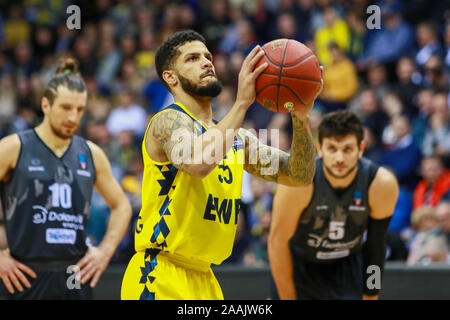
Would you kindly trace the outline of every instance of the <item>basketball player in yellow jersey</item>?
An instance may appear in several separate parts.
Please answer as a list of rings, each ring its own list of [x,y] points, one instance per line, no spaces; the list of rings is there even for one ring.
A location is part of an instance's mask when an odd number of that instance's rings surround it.
[[[146,300],[163,299],[223,299],[222,291],[210,267],[211,263],[219,264],[231,254],[235,233],[241,193],[243,170],[267,180],[291,186],[307,185],[311,183],[315,169],[315,149],[308,126],[308,114],[313,104],[306,106],[303,110],[291,112],[293,123],[293,140],[290,154],[274,148],[261,144],[256,136],[240,128],[247,110],[255,98],[255,81],[268,65],[255,66],[264,53],[259,46],[255,47],[245,59],[240,72],[236,102],[226,116],[218,124],[212,121],[211,99],[221,92],[221,84],[216,77],[211,54],[206,47],[204,37],[190,30],[176,33],[160,46],[156,54],[155,63],[159,77],[173,95],[176,102],[162,110],[151,119],[143,143],[144,172],[142,194],[142,208],[136,225],[135,242],[136,253],[129,263],[123,279],[121,293],[122,299],[142,299]],[[274,160],[278,160],[278,170],[271,170]]]

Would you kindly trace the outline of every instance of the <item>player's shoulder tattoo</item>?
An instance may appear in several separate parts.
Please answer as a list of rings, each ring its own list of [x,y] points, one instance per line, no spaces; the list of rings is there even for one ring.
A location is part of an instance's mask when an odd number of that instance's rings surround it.
[[[149,132],[155,139],[161,142],[165,142],[168,138],[169,140],[173,132],[178,129],[185,129],[189,130],[193,133],[194,124],[192,119],[188,116],[180,111],[176,110],[168,110],[162,112],[155,116],[155,117],[150,125]]]
[[[172,155],[172,151],[177,144],[182,140],[183,136],[194,134],[194,121],[187,115],[180,111],[170,109],[157,114],[153,119],[148,130],[147,137],[151,136],[155,140],[159,143],[170,161],[174,161],[171,156]]]

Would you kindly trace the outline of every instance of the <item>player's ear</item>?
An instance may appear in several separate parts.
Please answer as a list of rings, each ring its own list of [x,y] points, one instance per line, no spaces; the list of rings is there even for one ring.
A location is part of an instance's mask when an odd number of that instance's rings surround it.
[[[41,100],[41,108],[44,114],[46,114],[49,110],[51,106],[51,104],[47,97],[43,97]]]
[[[317,142],[317,144],[316,149],[319,156],[320,157],[322,157],[322,153],[321,146],[320,142]]]
[[[363,154],[365,149],[365,142],[363,141],[361,141],[359,149],[359,157],[362,157]]]
[[[170,86],[174,86],[178,82],[178,78],[173,70],[167,70],[162,72],[162,77],[166,83]]]

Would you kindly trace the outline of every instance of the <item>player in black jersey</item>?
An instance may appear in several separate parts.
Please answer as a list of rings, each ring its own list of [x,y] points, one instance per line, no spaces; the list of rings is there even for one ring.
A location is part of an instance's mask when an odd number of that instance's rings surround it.
[[[92,291],[109,262],[128,226],[131,215],[131,207],[124,193],[112,174],[109,161],[103,151],[93,143],[75,135],[78,126],[86,108],[87,94],[85,83],[78,72],[76,62],[69,58],[61,62],[56,74],[50,81],[44,93],[41,104],[44,115],[43,122],[34,129],[8,136],[0,141],[0,191],[7,237],[8,249],[0,251],[0,299],[88,299],[92,297]],[[89,213],[92,192],[95,187],[111,209],[107,232],[98,248],[87,244],[85,231]]]
[[[385,256],[385,235],[398,198],[399,188],[395,176],[385,168],[377,166],[362,156],[364,151],[363,128],[359,119],[354,113],[346,110],[326,114],[319,127],[318,157],[316,161],[316,170],[312,185],[304,187],[294,187],[279,186],[274,199],[272,223],[268,247],[271,269],[280,299],[378,299]]]

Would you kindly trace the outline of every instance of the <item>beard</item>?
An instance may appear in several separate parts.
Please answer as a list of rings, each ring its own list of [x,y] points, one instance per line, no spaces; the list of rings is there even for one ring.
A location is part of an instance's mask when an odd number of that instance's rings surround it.
[[[58,138],[65,139],[71,139],[75,133],[77,131],[75,130],[71,131],[67,130],[67,132],[63,131],[63,129],[60,129],[55,126],[50,122],[50,127],[54,135],[55,134]]]
[[[220,94],[222,90],[222,83],[218,80],[213,81],[204,86],[200,86],[193,83],[188,79],[184,77],[179,74],[177,74],[180,81],[181,86],[185,92],[189,94],[194,96],[205,97],[209,97],[213,98]]]
[[[346,178],[356,169],[357,165],[356,163],[355,166],[351,167],[348,171],[340,175],[335,174],[332,170],[332,169],[327,166],[324,163],[323,166],[328,173],[333,177],[337,179],[344,179]]]

